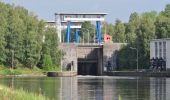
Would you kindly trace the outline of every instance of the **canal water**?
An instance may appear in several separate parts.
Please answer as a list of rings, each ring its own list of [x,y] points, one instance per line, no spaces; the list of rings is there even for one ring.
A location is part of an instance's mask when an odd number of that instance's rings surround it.
[[[42,94],[49,98],[51,99],[49,100],[170,100],[170,78],[165,78],[135,77],[116,77],[102,76],[104,77],[98,76],[99,77],[93,76],[79,76],[75,77],[59,77],[55,78],[43,77],[23,77],[13,78],[15,77],[7,78],[2,78],[0,79],[0,83],[1,85],[5,85],[15,89],[22,89],[26,91],[33,92],[38,94]]]

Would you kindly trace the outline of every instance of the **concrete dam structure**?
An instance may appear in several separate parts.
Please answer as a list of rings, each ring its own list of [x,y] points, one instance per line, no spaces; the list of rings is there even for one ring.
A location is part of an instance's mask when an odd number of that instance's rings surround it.
[[[81,44],[80,42],[77,46],[75,43],[61,43],[59,46],[59,48],[63,51],[64,55],[64,56],[61,60],[62,71],[63,70],[72,71],[77,73],[77,75],[103,75],[103,72],[108,70],[107,69],[108,63],[110,64],[111,70],[114,70],[117,66],[117,61],[116,63],[117,58],[117,54],[119,49],[125,44],[121,43],[117,43],[105,44],[89,43],[85,43]]]

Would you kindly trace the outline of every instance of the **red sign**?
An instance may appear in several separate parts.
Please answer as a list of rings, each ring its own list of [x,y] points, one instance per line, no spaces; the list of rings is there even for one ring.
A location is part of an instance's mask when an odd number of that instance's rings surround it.
[[[104,42],[106,42],[107,43],[112,41],[112,36],[105,34],[104,35]]]

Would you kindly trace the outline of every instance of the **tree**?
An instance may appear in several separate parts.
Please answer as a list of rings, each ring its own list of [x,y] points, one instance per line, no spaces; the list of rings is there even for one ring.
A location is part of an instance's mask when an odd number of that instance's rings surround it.
[[[43,52],[45,56],[44,57],[52,60],[53,65],[59,65],[61,52],[58,49],[58,38],[56,32],[56,30],[52,29],[48,29],[47,34],[45,34],[45,30],[46,30],[45,26],[45,22],[42,20],[38,20],[37,16],[36,16],[31,12],[22,7],[13,5],[5,4],[0,2],[0,36],[1,34],[0,41],[0,50],[1,48],[0,55],[0,65],[2,65],[14,67],[14,65],[19,66],[19,65],[25,67],[32,68],[37,65],[40,61],[46,60],[42,59],[42,50],[46,49],[42,48],[44,45],[43,40],[43,36],[48,35],[45,37],[49,37],[50,38],[45,40],[50,41],[51,45],[46,44],[47,47],[44,48],[50,48],[49,52]]]
[[[10,10],[9,13],[9,17],[7,17],[8,23],[7,32],[6,30],[5,38],[7,43],[5,48],[6,50],[7,59],[6,60],[6,65],[13,67],[12,62],[13,64],[14,59],[17,60],[17,59],[21,53],[22,52],[18,52],[22,49],[20,47],[22,44],[22,35],[25,31],[25,28],[23,20],[20,18],[20,14],[17,11],[18,8],[14,8]],[[16,56],[13,56],[14,55]]]
[[[60,66],[60,61],[62,54],[62,53],[58,48],[58,37],[56,31],[56,29],[52,28],[47,28],[46,32],[45,33],[45,37],[41,53],[42,55],[41,54],[41,59],[39,63],[41,64],[39,66],[42,68],[50,67],[45,65],[48,65],[46,64],[47,62],[46,63],[47,59],[46,61],[47,58],[49,63],[50,61],[50,65],[51,69],[55,69],[55,68]]]
[[[118,19],[117,18],[114,28],[114,33],[112,37],[113,42],[125,42],[125,27],[123,23]]]
[[[149,43],[150,45],[150,40],[155,38],[156,37],[155,32],[155,23],[157,15],[157,13],[153,11],[151,12],[147,12],[141,14],[143,15],[139,16],[138,17],[136,13],[132,13],[130,17],[129,22],[125,24],[126,30],[127,39],[129,44],[121,49],[119,53],[119,67],[129,68],[128,69],[136,68],[136,60],[133,59],[136,59],[136,51],[132,51],[129,47],[133,47],[138,49],[139,56],[139,68],[149,68],[149,60],[150,50]]]
[[[164,11],[161,12],[161,14],[167,17],[170,17],[170,4],[167,4]]]
[[[7,30],[7,22],[6,18],[7,14],[4,14],[6,13],[2,11],[6,11],[6,7],[2,4],[0,2],[0,20],[1,18],[0,23],[0,65],[3,65],[4,64],[6,59],[5,50],[6,43],[5,38],[5,34]]]
[[[156,28],[156,35],[158,39],[163,38],[169,38],[170,36],[170,18],[166,17],[162,15],[159,15],[156,20],[155,24]]]
[[[127,43],[131,43],[130,44],[134,43],[137,37],[136,32],[139,27],[140,20],[138,14],[135,12],[131,14],[129,20],[129,22],[125,24],[126,28],[126,32],[124,33],[126,33],[126,37]]]
[[[150,47],[150,40],[155,38],[155,25],[154,25],[156,17],[156,13],[154,12],[146,12],[144,13],[143,13],[140,19],[140,24],[138,29],[137,30],[137,38],[135,42],[137,48],[139,52],[139,65],[143,65],[138,67],[142,68],[149,68],[149,63]]]
[[[113,35],[114,31],[114,26],[113,25],[109,23],[105,23],[102,28],[102,33],[104,34],[105,33],[111,35]]]
[[[43,69],[46,70],[51,70],[53,65],[52,60],[50,55],[45,55],[44,53],[43,66],[44,66]]]
[[[155,23],[156,29],[156,35],[158,39],[163,38],[169,38],[170,36],[170,4],[168,4],[167,6],[166,4],[165,10],[161,12],[157,18]]]
[[[105,23],[102,28],[103,29],[101,29],[103,34],[107,34],[112,36],[114,33],[114,26],[113,25],[109,23]]]
[[[84,42],[89,42],[91,41],[92,43],[94,36],[95,34],[96,36],[95,32],[95,28],[93,24],[90,23],[92,22],[85,21],[87,22],[83,22],[82,27],[80,32],[80,36],[82,40],[84,35]],[[89,35],[89,36],[88,37],[88,35]],[[89,38],[89,41],[88,40]]]

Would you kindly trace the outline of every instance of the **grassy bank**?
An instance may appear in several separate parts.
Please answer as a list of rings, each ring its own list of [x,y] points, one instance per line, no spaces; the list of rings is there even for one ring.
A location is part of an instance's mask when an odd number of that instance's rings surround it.
[[[44,75],[47,73],[45,72],[53,71],[60,72],[61,70],[61,68],[59,67],[54,68],[56,69],[50,69],[46,70],[40,69],[36,67],[35,67],[32,69],[27,68],[23,67],[18,67],[17,69],[13,69],[5,67],[0,66],[0,76],[11,75],[26,75],[35,76],[33,75],[37,76]]]
[[[1,76],[6,75],[20,75],[25,74],[38,75],[43,75],[43,70],[36,68],[31,69],[27,68],[22,68],[12,69],[4,67],[0,67],[0,75],[3,75]]]
[[[32,93],[27,92],[22,90],[23,89],[17,90],[15,90],[4,86],[0,85],[0,96],[1,100],[49,100],[49,99],[45,97],[40,94],[40,95]]]

